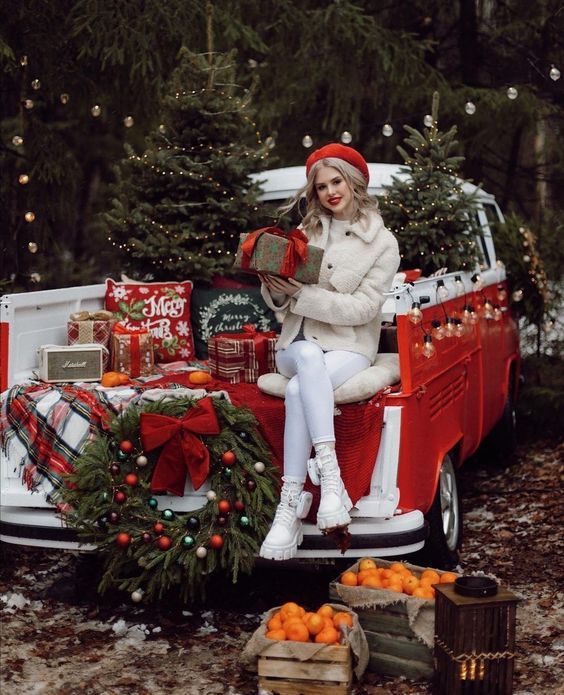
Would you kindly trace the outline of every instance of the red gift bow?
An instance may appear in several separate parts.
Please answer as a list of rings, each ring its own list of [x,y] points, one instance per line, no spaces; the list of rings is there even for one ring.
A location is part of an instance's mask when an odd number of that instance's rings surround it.
[[[248,234],[245,240],[241,245],[242,257],[241,265],[243,269],[249,269],[252,255],[259,238],[265,233],[267,233],[287,239],[288,243],[282,263],[279,269],[279,274],[289,277],[294,277],[298,262],[307,262],[308,252],[308,238],[300,229],[293,229],[287,234],[279,228],[275,227],[265,227]]]
[[[195,490],[199,489],[208,477],[210,468],[210,454],[198,434],[218,434],[221,430],[211,397],[204,397],[181,418],[143,412],[140,416],[140,424],[141,440],[144,450],[150,451],[164,445],[152,476],[151,492],[168,492],[183,497],[187,471],[189,473]]]
[[[255,324],[244,324],[242,327],[243,333],[220,333],[213,337],[215,341],[218,338],[227,338],[235,340],[245,340],[252,339],[255,347],[255,353],[258,364],[259,376],[268,372],[268,343],[270,338],[276,338],[278,334],[274,331],[268,331],[258,332]]]
[[[150,333],[147,329],[142,327],[138,328],[124,325],[120,323],[116,323],[113,327],[112,330],[114,334],[131,336],[130,345],[130,368],[129,375],[132,377],[139,376],[141,372],[140,357],[140,349],[139,336]]]

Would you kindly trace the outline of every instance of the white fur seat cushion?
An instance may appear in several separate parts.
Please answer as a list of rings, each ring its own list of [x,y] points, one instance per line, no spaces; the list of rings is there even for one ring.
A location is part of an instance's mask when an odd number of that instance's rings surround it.
[[[400,378],[399,355],[395,353],[384,353],[377,356],[374,364],[350,378],[335,390],[335,403],[340,404],[352,403],[369,399],[384,388],[398,382]],[[288,378],[278,373],[269,373],[259,376],[257,383],[260,390],[270,395],[284,398]]]

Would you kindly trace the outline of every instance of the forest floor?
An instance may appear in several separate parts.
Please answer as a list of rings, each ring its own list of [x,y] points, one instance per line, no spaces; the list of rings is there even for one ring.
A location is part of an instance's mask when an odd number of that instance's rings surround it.
[[[124,595],[97,596],[95,566],[80,561],[76,555],[2,544],[2,563],[0,567],[1,669],[0,688],[11,695],[43,694],[48,695],[249,695],[257,693],[256,675],[242,668],[239,655],[267,609],[291,599],[313,607],[328,600],[328,585],[345,565],[305,569],[258,566],[253,574],[234,585],[219,582],[212,584],[205,604],[184,606],[168,600],[149,606],[131,603]],[[460,481],[464,492],[465,532],[460,568],[464,573],[485,572],[519,596],[514,695],[540,695],[564,692],[563,638],[564,594],[562,589],[563,543],[561,490],[564,447],[538,443],[520,448],[513,463],[501,469],[474,462],[466,465]],[[366,672],[361,682],[353,686],[353,695],[431,694],[430,684]]]

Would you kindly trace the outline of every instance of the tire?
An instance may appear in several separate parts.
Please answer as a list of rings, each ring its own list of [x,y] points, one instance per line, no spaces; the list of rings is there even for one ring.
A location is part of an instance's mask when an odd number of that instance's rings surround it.
[[[442,463],[435,498],[426,518],[429,526],[429,536],[426,542],[424,550],[426,559],[429,564],[440,569],[453,569],[458,564],[459,556],[458,551],[462,541],[462,508],[458,488],[456,472],[450,456],[446,455]]]
[[[496,424],[488,436],[486,442],[486,450],[489,458],[494,460],[497,463],[501,463],[512,455],[515,451],[517,444],[516,407],[515,400],[513,396],[514,390],[513,378],[511,379],[508,391],[508,395],[501,418]]]

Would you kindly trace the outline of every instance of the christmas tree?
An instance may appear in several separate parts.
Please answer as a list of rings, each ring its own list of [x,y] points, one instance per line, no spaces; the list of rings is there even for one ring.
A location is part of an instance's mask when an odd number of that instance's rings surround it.
[[[185,48],[179,52],[179,65],[172,75],[164,102],[164,112],[161,124],[147,139],[145,152],[140,156],[127,147],[128,157],[120,165],[111,210],[104,215],[109,238],[120,254],[124,270],[139,278],[161,280],[187,279],[208,281],[214,274],[224,274],[231,268],[240,234],[257,226],[257,186],[249,177],[250,173],[263,169],[267,148],[263,145],[249,111],[250,91],[239,89],[235,83],[235,54],[195,54]]]
[[[426,128],[422,132],[410,126],[404,126],[409,134],[403,141],[412,150],[411,155],[401,145],[397,148],[407,165],[400,170],[407,175],[392,178],[392,184],[386,188],[386,194],[381,202],[382,215],[387,226],[398,235],[403,268],[420,268],[425,276],[444,268],[449,272],[460,270],[472,270],[476,263],[476,247],[472,232],[477,224],[475,213],[475,194],[468,194],[462,190],[462,181],[456,176],[464,157],[452,154],[457,144],[455,139],[456,125],[443,134],[438,128],[438,94],[434,93],[432,111]]]

